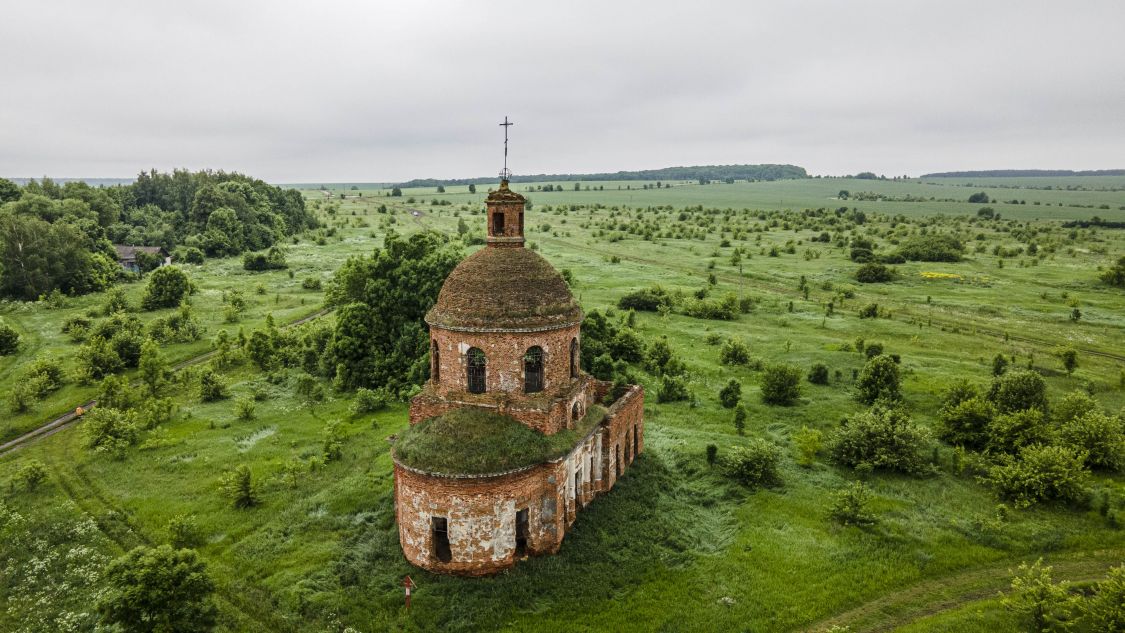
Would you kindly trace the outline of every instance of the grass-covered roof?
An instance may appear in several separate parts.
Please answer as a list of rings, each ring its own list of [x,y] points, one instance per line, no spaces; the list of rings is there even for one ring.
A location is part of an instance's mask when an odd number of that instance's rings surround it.
[[[573,430],[565,430],[549,436],[525,426],[511,417],[499,415],[489,410],[469,407],[456,409],[413,425],[399,435],[394,447],[395,457],[405,466],[431,473],[451,475],[482,475],[510,471],[544,462],[567,454],[593,427],[604,419],[607,410],[595,405],[588,410],[586,415]]]

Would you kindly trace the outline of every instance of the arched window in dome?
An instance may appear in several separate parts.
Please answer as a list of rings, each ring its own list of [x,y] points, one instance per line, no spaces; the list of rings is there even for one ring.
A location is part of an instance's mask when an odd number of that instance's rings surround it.
[[[579,374],[579,345],[578,340],[575,336],[570,343],[570,370],[571,378],[578,378]]]
[[[575,401],[572,407],[572,421],[575,426],[581,418],[582,414],[581,406],[579,402]]]
[[[469,349],[467,353],[467,388],[470,393],[484,393],[486,389],[486,358],[484,353],[479,349],[474,347]]]
[[[440,382],[440,356],[439,347],[436,340],[432,340],[431,351],[431,376],[432,382],[436,384]]]
[[[503,212],[494,212],[492,215],[493,235],[498,236],[503,236],[505,229],[505,216]]]
[[[524,389],[525,393],[533,393],[542,391],[544,387],[543,357],[544,358],[542,347],[537,346],[533,346],[526,351],[523,359],[524,365]]]

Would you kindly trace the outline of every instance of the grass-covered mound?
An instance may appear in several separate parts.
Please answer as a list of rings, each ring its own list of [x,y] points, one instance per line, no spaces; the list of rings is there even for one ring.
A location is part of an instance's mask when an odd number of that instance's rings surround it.
[[[521,468],[559,457],[568,453],[589,430],[604,419],[607,410],[597,405],[591,407],[575,429],[562,431],[549,436],[527,427],[510,417],[497,414],[487,410],[467,407],[454,410],[412,426],[399,435],[395,443],[395,457],[404,465],[426,472],[448,474],[485,474],[502,472]]]

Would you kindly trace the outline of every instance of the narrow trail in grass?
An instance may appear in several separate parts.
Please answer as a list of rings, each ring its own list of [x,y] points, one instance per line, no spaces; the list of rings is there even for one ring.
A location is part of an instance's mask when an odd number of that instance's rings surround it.
[[[40,426],[9,441],[0,445],[0,457],[15,451],[33,442],[55,434],[79,422],[82,416],[76,410],[81,409],[85,412],[96,406],[97,401],[92,399],[76,406],[68,412],[58,416]],[[179,362],[171,366],[170,370],[175,372],[206,361],[215,355],[216,351],[210,351]],[[283,326],[284,329],[295,327],[326,315],[331,312],[333,308],[325,308],[295,320]],[[134,380],[130,385],[134,387],[139,386],[139,381]]]
[[[107,538],[115,544],[121,554],[137,546],[154,546],[160,541],[151,537],[132,521],[126,509],[120,505],[82,469],[83,461],[74,454],[77,437],[65,437],[43,452],[44,461],[62,491],[81,512],[87,515]],[[211,575],[216,589],[215,596],[228,613],[238,621],[234,630],[246,630],[248,624],[256,625],[256,630],[276,632],[295,630],[292,624],[280,618],[260,595],[248,596],[245,587],[236,589],[231,581],[234,572],[227,564],[208,558],[207,566],[222,573]]]
[[[875,633],[893,631],[912,622],[963,606],[968,603],[996,596],[1000,592],[1009,588],[1013,569],[1027,557],[1014,559],[944,577],[927,580],[888,594],[816,623],[802,630],[808,633],[821,633],[835,625],[848,626],[853,630]],[[1053,567],[1053,577],[1057,580],[1085,581],[1102,577],[1110,567],[1120,565],[1125,558],[1125,550],[1110,550],[1072,552],[1044,558],[1045,562]]]
[[[946,317],[935,317],[919,313],[906,304],[892,304],[894,313],[908,316],[926,321],[934,325],[954,328],[956,333],[970,335],[974,333],[1031,344],[1045,350],[1053,350],[1059,344],[1055,341],[998,331],[961,317],[962,320]],[[676,265],[670,260],[657,260],[630,254],[622,254],[603,249],[582,245],[557,238],[545,238],[541,241],[555,243],[564,247],[593,253],[603,257],[615,255],[622,259],[666,269],[674,270],[690,275],[703,277],[706,273],[684,266]],[[743,277],[729,273],[713,272],[718,279],[737,285],[742,284],[771,292],[786,294],[798,294],[796,289],[750,277]],[[1078,349],[1080,352],[1125,363],[1125,355],[1083,347]]]

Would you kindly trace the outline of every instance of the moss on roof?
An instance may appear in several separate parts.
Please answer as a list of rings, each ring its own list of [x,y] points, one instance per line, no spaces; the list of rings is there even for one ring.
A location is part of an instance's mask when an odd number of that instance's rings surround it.
[[[581,320],[582,313],[565,281],[549,262],[535,252],[525,248],[498,248],[486,247],[467,257],[447,277],[434,307],[425,318],[430,324],[450,328],[516,329],[561,326]]]
[[[506,472],[545,462],[565,455],[598,424],[605,418],[606,408],[594,405],[573,430],[566,430],[549,436],[525,426],[514,419],[488,410],[468,407],[453,410],[410,427],[398,436],[394,446],[395,458],[404,465],[428,473],[452,475],[481,475]]]

